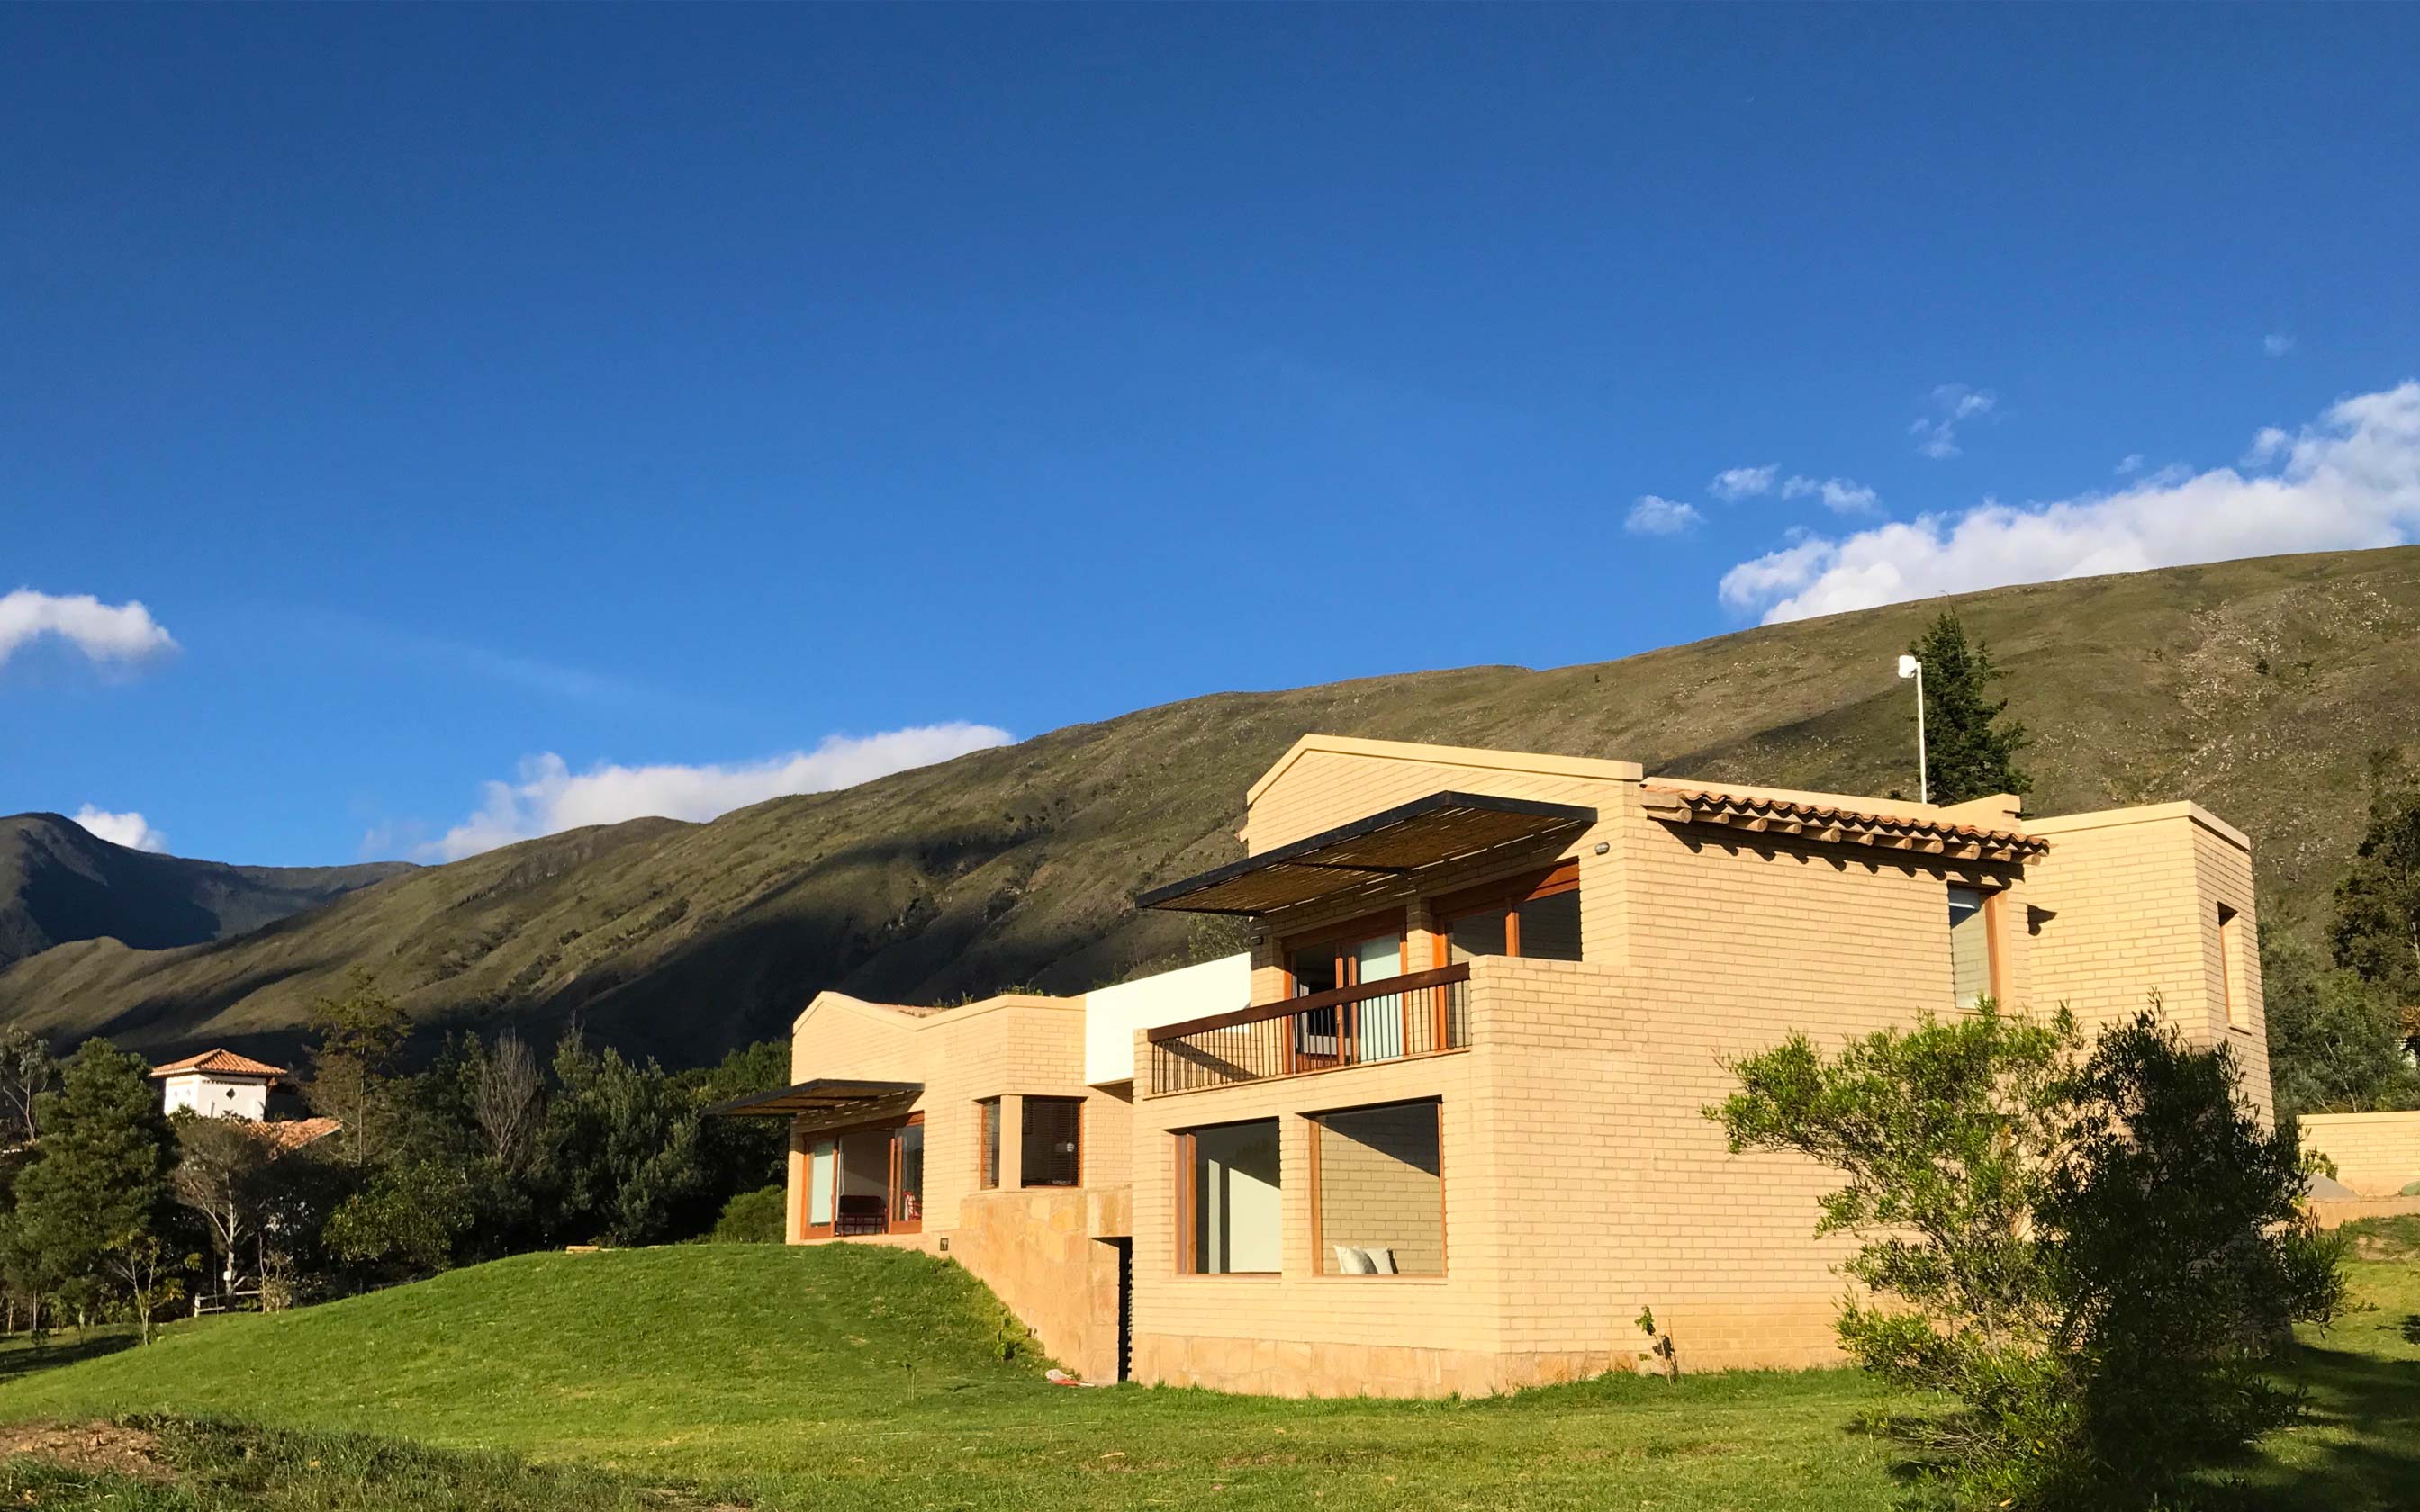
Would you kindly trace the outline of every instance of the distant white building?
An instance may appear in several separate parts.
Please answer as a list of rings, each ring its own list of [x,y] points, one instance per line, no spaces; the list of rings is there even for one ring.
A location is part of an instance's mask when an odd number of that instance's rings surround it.
[[[149,1075],[163,1082],[164,1111],[171,1115],[187,1108],[201,1116],[240,1118],[256,1121],[266,1121],[270,1090],[287,1071],[224,1049],[215,1049],[155,1068]]]

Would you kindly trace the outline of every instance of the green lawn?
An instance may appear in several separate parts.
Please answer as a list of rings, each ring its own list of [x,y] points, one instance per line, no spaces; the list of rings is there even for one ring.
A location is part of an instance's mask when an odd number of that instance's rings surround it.
[[[1851,1372],[1607,1381],[1477,1402],[1270,1401],[1189,1391],[1063,1388],[1044,1382],[1036,1360],[1001,1358],[1002,1327],[991,1298],[954,1268],[876,1247],[695,1246],[593,1256],[530,1256],[317,1309],[179,1325],[156,1346],[0,1378],[0,1422],[128,1422],[142,1462],[91,1470],[20,1455],[0,1471],[0,1503],[86,1512],[240,1507],[340,1512],[455,1507],[497,1512],[597,1506],[929,1507],[1225,1507],[1837,1509],[1879,1507],[1895,1499],[1894,1448],[1852,1426],[1878,1398]],[[2362,1261],[2358,1285],[2375,1305],[2298,1352],[2288,1368],[2312,1388],[2319,1419],[2273,1446],[2230,1501],[2242,1506],[2408,1507],[2420,1478],[2420,1289],[2410,1257]]]

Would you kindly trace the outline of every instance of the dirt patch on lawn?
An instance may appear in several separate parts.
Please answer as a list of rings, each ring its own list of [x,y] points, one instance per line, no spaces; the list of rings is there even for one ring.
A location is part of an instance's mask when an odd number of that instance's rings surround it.
[[[112,1473],[157,1481],[173,1479],[157,1435],[147,1430],[103,1423],[70,1425],[37,1423],[0,1427],[0,1458],[30,1454],[78,1471]]]

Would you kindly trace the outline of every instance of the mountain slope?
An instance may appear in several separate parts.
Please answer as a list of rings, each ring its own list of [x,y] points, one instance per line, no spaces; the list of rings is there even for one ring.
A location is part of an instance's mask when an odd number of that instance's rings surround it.
[[[111,937],[139,949],[167,948],[229,938],[412,868],[399,861],[321,868],[244,867],[136,851],[101,839],[61,814],[35,812],[0,818],[0,966],[69,941]]]
[[[606,1037],[685,1063],[712,1057],[740,1040],[777,1034],[816,989],[929,1002],[1021,982],[1073,991],[1224,943],[1181,917],[1134,914],[1135,891],[1234,856],[1245,786],[1306,730],[1637,759],[1652,771],[1853,792],[1912,786],[1910,697],[1891,660],[1939,606],[1926,603],[1761,628],[1590,667],[1435,671],[1278,692],[1216,694],[1068,729],[837,793],[778,799],[699,826],[657,819],[564,834],[392,879],[240,938],[157,952],[100,941],[62,946],[0,971],[0,1013],[64,1038],[101,1031],[149,1051],[220,1041],[282,1052],[315,996],[360,962],[428,1024],[582,1018]],[[2003,687],[2040,739],[2027,755],[2042,812],[2193,796],[2253,833],[2270,917],[2307,926],[2350,849],[2366,801],[2364,764],[2373,748],[2420,745],[2420,548],[2251,561],[1990,592],[1953,601],[2011,674]]]

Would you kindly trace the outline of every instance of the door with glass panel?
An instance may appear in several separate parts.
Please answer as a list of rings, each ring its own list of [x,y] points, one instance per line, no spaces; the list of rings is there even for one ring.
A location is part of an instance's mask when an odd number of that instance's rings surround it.
[[[1311,1070],[1401,1057],[1404,1049],[1402,995],[1390,995],[1306,1010],[1294,1017],[1291,1070]],[[1383,980],[1403,974],[1404,930],[1400,921],[1364,921],[1342,932],[1292,945],[1287,962],[1297,998],[1312,996]]]
[[[807,1169],[801,1220],[802,1234],[808,1238],[828,1238],[833,1235],[838,1177],[839,1147],[836,1138],[825,1137],[810,1143],[805,1150]]]

